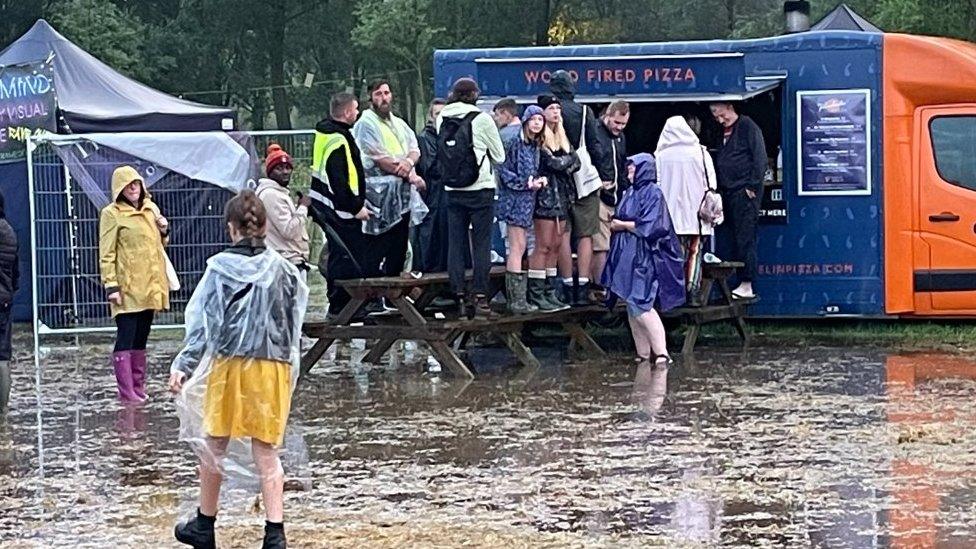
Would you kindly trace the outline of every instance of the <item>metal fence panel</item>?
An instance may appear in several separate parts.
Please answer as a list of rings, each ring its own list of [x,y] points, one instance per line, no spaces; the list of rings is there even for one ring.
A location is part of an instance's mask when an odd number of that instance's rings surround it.
[[[72,333],[114,330],[100,277],[98,253],[99,210],[68,172],[52,145],[40,140],[29,151],[32,221],[33,286],[35,298],[35,321],[41,333]],[[170,294],[171,310],[159,314],[154,328],[181,327],[186,303],[205,269],[206,259],[227,246],[227,235],[223,215],[224,205],[233,193],[210,184],[171,172],[151,186],[150,193],[171,226],[168,254],[179,276],[183,288]],[[294,189],[308,188],[314,132],[300,130],[285,132],[252,132],[250,136],[261,161],[268,144],[277,142],[292,155],[295,164]],[[100,160],[109,171],[124,163],[127,156],[104,154]]]

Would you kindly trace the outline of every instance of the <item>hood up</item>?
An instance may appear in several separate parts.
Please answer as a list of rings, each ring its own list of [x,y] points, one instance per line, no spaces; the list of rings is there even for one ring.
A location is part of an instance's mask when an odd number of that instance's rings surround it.
[[[575,95],[575,85],[570,74],[567,71],[559,70],[552,74],[550,82],[550,90],[553,95],[560,99],[572,100]]]
[[[656,149],[657,154],[668,147],[684,145],[699,145],[699,139],[682,115],[668,118],[660,136]]]
[[[648,185],[656,183],[657,178],[656,173],[656,163],[653,155],[649,153],[639,153],[628,158],[635,165],[635,174],[633,188],[638,189]]]
[[[125,187],[133,181],[139,181],[142,188],[142,197],[149,197],[143,179],[136,169],[130,166],[121,166],[114,170],[112,177],[112,202],[117,200]]]

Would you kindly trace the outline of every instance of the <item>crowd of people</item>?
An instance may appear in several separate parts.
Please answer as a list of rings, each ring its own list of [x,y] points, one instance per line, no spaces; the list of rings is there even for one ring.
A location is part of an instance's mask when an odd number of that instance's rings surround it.
[[[733,258],[746,264],[734,297],[751,299],[756,268],[756,226],[767,154],[757,125],[725,102],[711,105],[711,113],[725,133],[714,160],[697,135],[698,120],[675,116],[667,120],[654,151],[629,155],[625,134],[631,105],[618,99],[599,112],[575,100],[572,76],[559,70],[552,75],[550,91],[522,109],[512,100],[498,101],[490,114],[480,109],[478,83],[466,77],[455,82],[448,97],[431,102],[425,127],[419,136],[393,112],[393,90],[385,79],[368,87],[369,107],[361,112],[357,96],[342,92],[331,97],[329,116],[316,125],[309,194],[294,201],[288,188],[295,163],[279,145],[269,147],[256,191],[243,191],[228,203],[225,217],[232,246],[212,258],[186,309],[186,345],[171,367],[170,389],[180,395],[181,430],[200,455],[201,502],[196,517],[177,526],[176,539],[195,547],[212,547],[223,460],[235,440],[248,440],[265,498],[267,517],[265,547],[284,547],[281,470],[276,448],[281,444],[297,373],[309,266],[308,218],[323,227],[328,245],[320,269],[326,280],[330,316],[334,321],[351,298],[336,282],[343,279],[447,271],[460,316],[493,318],[489,279],[495,228],[504,239],[506,306],[511,314],[560,311],[576,305],[625,303],[638,363],[645,368],[671,363],[660,312],[709,298],[700,294],[702,264],[714,226],[725,221],[733,227]],[[179,284],[165,250],[170,226],[134,167],[116,168],[111,181],[112,202],[101,211],[99,251],[102,281],[118,330],[112,360],[121,401],[145,401],[146,344],[155,313],[169,307],[169,292]],[[9,301],[18,281],[6,224],[0,222],[0,368],[9,357]],[[474,270],[469,284],[464,271]]]

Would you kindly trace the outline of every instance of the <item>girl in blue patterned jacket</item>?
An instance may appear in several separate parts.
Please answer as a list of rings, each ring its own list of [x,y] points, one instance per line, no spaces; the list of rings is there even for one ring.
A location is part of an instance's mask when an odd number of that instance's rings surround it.
[[[526,297],[528,277],[522,266],[523,257],[526,251],[527,230],[532,227],[536,191],[546,184],[546,179],[538,176],[540,147],[543,143],[543,131],[545,123],[542,109],[535,105],[529,105],[524,112],[522,131],[519,137],[508,142],[504,163],[499,168],[500,182],[496,210],[497,220],[506,223],[509,249],[506,265],[506,291],[509,310],[517,315],[536,311],[537,307],[528,303]]]

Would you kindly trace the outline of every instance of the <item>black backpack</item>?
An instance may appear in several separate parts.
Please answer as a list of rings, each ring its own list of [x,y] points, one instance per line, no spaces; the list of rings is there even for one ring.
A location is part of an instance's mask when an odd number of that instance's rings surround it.
[[[462,118],[443,117],[437,139],[437,149],[435,160],[440,177],[439,181],[448,187],[457,188],[463,188],[473,185],[479,178],[481,163],[479,163],[474,152],[472,122],[481,112],[470,112]]]

